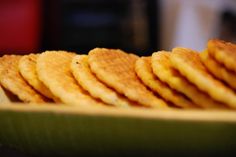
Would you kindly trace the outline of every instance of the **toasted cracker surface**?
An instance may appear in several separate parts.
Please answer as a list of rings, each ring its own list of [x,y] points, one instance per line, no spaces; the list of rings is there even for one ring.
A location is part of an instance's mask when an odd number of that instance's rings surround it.
[[[136,62],[135,66],[135,70],[140,79],[142,80],[145,85],[146,85],[155,92],[157,93],[167,101],[171,102],[177,106],[183,108],[197,108],[197,106],[191,101],[187,98],[181,93],[171,88],[165,83],[158,79],[154,74],[152,70],[151,63],[151,57],[140,57]]]
[[[112,89],[107,87],[107,86],[97,79],[90,69],[88,62],[88,56],[86,55],[78,55],[74,57],[71,63],[71,69],[74,76],[81,86],[90,93],[93,97],[98,98],[105,102],[105,103],[119,107],[128,107],[132,105],[132,101],[131,103],[128,99],[121,95],[116,92]]]
[[[184,77],[175,69],[173,67],[170,61],[170,56],[171,58],[172,53],[164,51],[160,51],[152,54],[152,59],[151,61],[154,74],[161,80],[166,83],[172,88],[182,93],[188,97],[190,99],[197,105],[203,108],[208,109],[214,109],[225,108],[222,104],[217,102],[212,99],[206,94],[200,91],[195,85],[191,83]]]
[[[211,57],[206,49],[205,51],[200,54],[201,59],[204,64],[209,71],[217,78],[221,80],[222,80],[228,84],[231,88],[236,89],[236,73],[225,68],[223,64],[221,64],[215,60],[212,56]]]
[[[67,104],[79,106],[82,105],[99,105],[104,104],[94,99],[78,85],[77,81],[74,78],[71,72],[70,66],[72,59],[76,54],[67,52],[65,51],[47,51],[39,55],[36,66],[38,75],[40,80],[45,84],[56,97],[60,98],[61,101]]]
[[[51,92],[43,83],[43,82],[38,79],[38,76],[36,70],[36,66],[37,56],[38,58],[39,54],[30,54],[28,55],[22,56],[19,62],[19,70],[24,79],[29,83],[32,87],[43,95],[49,98],[54,98],[53,94]]]
[[[197,86],[200,90],[205,92],[209,94],[212,98],[218,101],[228,105],[229,107],[236,108],[236,96],[234,92],[229,88],[224,85],[223,83],[218,80],[215,79],[207,70],[202,63],[200,58],[199,53],[193,51],[189,49],[183,48],[173,48],[173,53],[170,59],[174,67],[191,82]]]
[[[1,86],[0,87],[0,96],[1,104],[8,103],[12,102],[11,101],[10,99],[5,92]]]
[[[235,72],[236,72],[236,44],[231,43],[216,39],[211,39],[213,40],[209,40],[207,44],[207,48],[210,55],[214,58],[220,63],[224,64],[226,68]]]
[[[18,96],[18,98],[24,102],[35,103],[41,103],[46,102],[46,99],[41,95],[34,90],[23,78],[20,74],[19,72],[18,65],[19,61],[21,58],[21,56],[15,55],[4,55],[4,56],[0,58],[0,80],[1,84],[4,88],[8,90],[14,94]]]
[[[119,93],[123,94],[130,99],[139,103],[144,106],[150,107],[161,108],[168,108],[166,103],[161,99],[157,97],[143,85],[137,76],[134,69],[135,63],[138,57],[132,54],[128,54],[120,50],[100,48],[95,48],[89,52],[89,64],[93,73],[95,73],[98,78],[108,86],[115,89]]]

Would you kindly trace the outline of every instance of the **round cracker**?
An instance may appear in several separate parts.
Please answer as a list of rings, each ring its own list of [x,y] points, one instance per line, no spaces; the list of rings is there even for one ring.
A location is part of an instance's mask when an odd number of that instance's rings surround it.
[[[136,74],[134,69],[135,63],[138,58],[137,56],[128,54],[120,50],[100,48],[95,48],[89,52],[89,64],[92,72],[96,74],[97,78],[98,78],[108,86],[114,89],[118,92],[125,95],[125,96],[134,101],[135,101],[144,106],[158,108],[168,108],[167,104],[161,99],[157,97],[142,84]]]
[[[190,99],[197,105],[203,108],[210,109],[214,109],[225,108],[223,105],[215,101],[208,96],[206,94],[202,92],[195,86],[187,80],[175,69],[173,67],[170,61],[170,56],[171,58],[172,53],[164,51],[160,51],[152,54],[151,63],[152,61],[152,68],[154,73],[158,78],[164,82],[165,82],[172,88],[182,93],[188,97]]]
[[[0,96],[1,104],[6,104],[11,102],[11,99],[10,99],[5,91],[1,86],[0,84]]]
[[[229,88],[227,87],[221,82],[212,77],[212,75],[208,73],[207,69],[206,69],[201,61],[200,57],[198,53],[186,48],[174,48],[172,54],[171,59],[170,57],[171,62],[175,68],[191,82],[196,85],[199,89],[207,93],[214,99],[218,101],[228,105],[229,107],[236,108],[236,96],[234,92]]]
[[[123,96],[120,95],[110,88],[107,87],[107,86],[97,79],[95,75],[91,72],[88,62],[88,56],[86,55],[76,55],[73,59],[71,63],[71,69],[73,74],[75,78],[83,88],[89,92],[93,97],[98,98],[105,102],[105,103],[119,107],[128,107],[132,105],[132,103],[127,99]]]
[[[52,99],[56,99],[54,95],[51,92],[43,83],[43,82],[38,79],[38,76],[36,70],[36,62],[39,55],[40,54],[31,54],[23,56],[22,56],[19,62],[19,70],[24,79],[36,90],[43,95],[47,97]]]
[[[224,66],[228,69],[233,71],[236,72],[236,52],[236,45],[232,43],[223,41],[222,40],[212,39],[213,40],[209,40],[207,44],[207,48],[210,55],[214,58],[220,63],[224,64]]]
[[[171,102],[177,106],[183,108],[196,108],[198,107],[181,93],[177,91],[172,89],[165,83],[159,80],[154,74],[152,70],[151,63],[151,57],[140,57],[136,62],[135,66],[135,70],[140,79],[144,82],[143,83],[155,92],[157,93],[167,101]]]
[[[20,74],[19,71],[18,66],[19,60],[20,60],[22,56],[14,55],[4,55],[4,56],[0,58],[0,80],[1,84],[4,88],[8,90],[14,94],[18,96],[18,98],[24,102],[35,103],[42,103],[46,102],[46,100],[43,96],[38,93],[28,84],[27,83]]]
[[[72,60],[72,58],[77,54],[67,52],[65,51],[47,51],[41,54],[40,54],[37,60],[36,67],[39,79],[45,84],[56,97],[60,98],[61,101],[67,104],[75,105],[79,106],[81,105],[85,106],[92,105],[99,105],[104,104],[94,99],[78,85],[71,72],[70,68],[70,64]]]
[[[209,71],[217,78],[224,81],[226,83],[231,87],[236,90],[236,73],[232,71],[227,70],[223,65],[217,62],[214,58],[210,56],[207,50],[206,50],[200,54],[201,59],[204,64]]]

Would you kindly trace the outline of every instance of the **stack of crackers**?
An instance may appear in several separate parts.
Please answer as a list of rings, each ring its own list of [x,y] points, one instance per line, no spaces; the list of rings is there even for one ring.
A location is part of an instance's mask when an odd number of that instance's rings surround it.
[[[178,108],[181,109],[232,109],[236,108],[236,45],[220,40],[215,39],[208,41],[206,50],[200,53],[187,48],[178,47],[173,49],[172,52],[164,51],[155,52],[150,56],[142,57],[116,49],[96,48],[92,50],[87,54],[78,55],[76,53],[64,51],[46,51],[40,54],[31,54],[22,56],[18,55],[5,55],[0,58],[0,84],[4,90],[16,96],[21,101],[30,104],[42,104],[50,102],[57,104],[64,104],[78,106],[102,106],[127,107],[136,107],[166,109]]]

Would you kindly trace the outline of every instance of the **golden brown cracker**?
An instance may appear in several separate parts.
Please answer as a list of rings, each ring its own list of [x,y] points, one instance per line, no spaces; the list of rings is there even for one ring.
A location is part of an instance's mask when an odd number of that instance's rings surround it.
[[[4,55],[4,56],[0,58],[0,80],[1,84],[4,88],[8,90],[14,94],[18,96],[18,98],[24,102],[35,103],[42,103],[46,101],[46,100],[43,96],[38,93],[28,84],[27,83],[20,74],[19,72],[18,65],[19,61],[21,58],[21,56],[17,55]]]
[[[236,44],[231,43],[216,39],[211,39],[213,40],[209,40],[207,44],[207,48],[210,55],[214,58],[220,63],[224,64],[226,68],[235,72],[236,72]]]
[[[119,93],[123,94],[130,99],[139,103],[144,106],[150,107],[161,108],[167,108],[167,105],[162,99],[158,98],[141,83],[136,74],[134,69],[135,63],[138,57],[134,55],[130,55],[120,50],[112,49],[99,48],[95,48],[89,52],[89,59],[88,59],[90,67],[93,73],[95,73],[98,78],[108,86],[115,89]]]
[[[0,100],[2,101],[0,101],[2,105],[6,103],[10,103],[11,101],[11,100],[5,92],[5,91],[0,85]]]
[[[225,68],[224,65],[221,64],[217,62],[214,58],[210,56],[207,50],[206,50],[200,54],[201,59],[204,64],[209,71],[217,78],[224,81],[226,83],[232,88],[236,90],[236,73]]]
[[[36,67],[39,79],[45,84],[56,97],[60,98],[61,101],[67,104],[79,106],[99,105],[104,104],[94,99],[80,87],[74,78],[71,72],[70,66],[72,59],[76,54],[67,52],[65,51],[47,51],[41,54],[40,54],[37,60]]]
[[[205,92],[209,94],[213,99],[228,105],[229,107],[236,108],[236,96],[234,92],[229,88],[226,87],[223,83],[218,80],[217,80],[211,75],[208,72],[201,61],[200,57],[198,53],[186,48],[174,48],[172,54],[171,59],[170,57],[171,62],[175,68],[191,82],[199,88],[200,90]]]
[[[31,54],[23,56],[22,56],[19,62],[19,70],[24,79],[29,83],[32,87],[43,95],[49,98],[54,98],[54,97],[50,90],[43,84],[43,82],[38,79],[38,76],[36,70],[36,62],[39,55],[40,54]]]
[[[97,79],[95,75],[91,72],[88,62],[88,56],[86,55],[76,55],[73,59],[71,63],[71,68],[73,75],[75,78],[83,88],[89,92],[93,97],[101,99],[105,103],[119,107],[128,107],[132,105],[132,103],[127,99],[123,96],[117,93],[113,90],[112,89],[107,87],[107,86]]]
[[[159,80],[154,74],[152,70],[151,63],[151,57],[140,57],[136,62],[135,66],[135,70],[140,79],[144,82],[143,83],[155,92],[157,93],[163,98],[167,101],[171,102],[177,106],[183,108],[197,108],[197,106],[191,101],[187,98],[181,93],[171,88],[165,83]]]
[[[175,69],[173,67],[170,61],[170,56],[171,58],[172,53],[164,51],[160,51],[152,54],[151,63],[152,61],[152,68],[154,73],[158,78],[164,82],[165,82],[172,88],[182,93],[188,97],[190,99],[197,105],[203,108],[210,109],[216,109],[223,108],[225,107],[221,104],[213,100],[208,96],[204,93],[202,92],[185,78]]]

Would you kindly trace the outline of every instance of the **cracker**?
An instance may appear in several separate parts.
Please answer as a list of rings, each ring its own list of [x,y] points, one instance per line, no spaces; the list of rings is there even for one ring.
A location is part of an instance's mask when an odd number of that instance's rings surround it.
[[[107,87],[107,86],[97,79],[95,75],[91,72],[88,62],[88,56],[86,55],[78,55],[74,57],[71,63],[71,69],[73,74],[75,78],[83,88],[89,92],[93,97],[101,99],[105,103],[119,107],[128,107],[132,105],[132,103],[127,99],[123,96],[117,93],[113,90],[112,89]]]
[[[211,75],[208,72],[201,61],[199,54],[199,53],[193,51],[189,49],[183,48],[173,48],[173,53],[170,59],[174,67],[191,82],[197,86],[200,90],[205,92],[211,96],[214,99],[218,101],[228,105],[229,107],[236,108],[236,96],[234,92],[229,88],[226,87],[223,83],[218,80],[217,80]]]
[[[140,79],[144,82],[143,83],[155,92],[157,93],[163,98],[167,101],[171,102],[177,106],[183,108],[196,108],[198,107],[181,93],[171,88],[165,83],[159,80],[154,74],[152,70],[151,63],[151,57],[140,57],[136,62],[135,66],[135,70]]]
[[[16,95],[20,100],[24,102],[35,103],[41,103],[46,102],[46,100],[43,96],[38,93],[28,84],[27,83],[20,74],[18,69],[18,65],[19,61],[21,58],[21,56],[15,55],[4,55],[4,56],[0,58],[0,80],[1,84],[4,88],[8,90],[12,93]]]
[[[112,49],[99,48],[95,48],[89,52],[89,59],[88,59],[90,67],[93,73],[95,73],[98,79],[99,79],[103,82],[108,86],[114,89],[121,94],[123,94],[131,100],[135,101],[142,105],[147,107],[162,108],[168,108],[167,104],[161,99],[157,97],[142,84],[136,74],[134,69],[135,63],[138,58],[137,56],[128,54],[120,50]]]
[[[152,61],[152,68],[154,73],[158,78],[164,82],[165,82],[172,88],[182,93],[188,97],[190,99],[197,105],[203,108],[208,109],[214,109],[225,108],[223,105],[213,100],[207,95],[199,90],[198,89],[198,88],[191,83],[185,78],[175,69],[173,67],[170,61],[171,53],[164,51],[160,51],[152,54],[151,63]]]
[[[8,103],[12,102],[11,101],[11,100],[5,92],[3,88],[0,86],[0,96],[1,104]]]
[[[70,67],[70,66],[72,59],[76,54],[67,52],[65,51],[47,51],[41,54],[40,54],[37,60],[36,67],[39,79],[45,84],[56,97],[60,98],[61,101],[67,104],[79,106],[99,105],[104,104],[94,99],[78,85],[71,72]]]
[[[209,71],[217,78],[224,81],[226,83],[232,88],[236,90],[236,73],[225,68],[224,65],[223,65],[219,63],[211,56],[209,54],[207,50],[206,50],[200,54],[201,59],[204,64]]]
[[[224,64],[226,68],[235,72],[236,72],[236,52],[236,45],[232,43],[223,41],[222,40],[212,39],[214,40],[209,40],[207,44],[207,48],[210,55],[214,58],[220,63]]]
[[[36,90],[40,93],[48,98],[55,99],[57,101],[58,101],[48,88],[43,84],[43,82],[38,79],[38,76],[36,70],[36,62],[39,55],[40,54],[31,54],[23,56],[22,56],[19,62],[19,70],[24,79]]]

